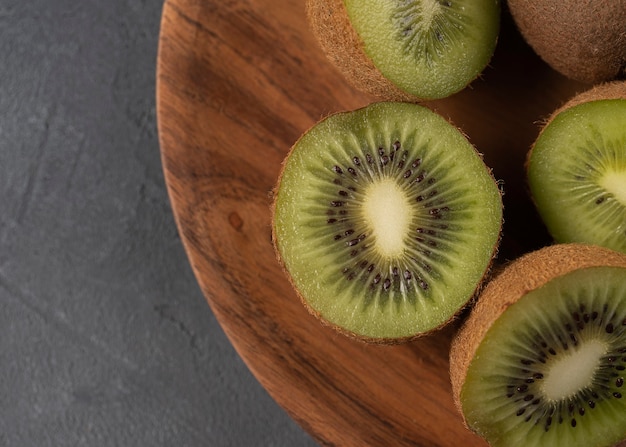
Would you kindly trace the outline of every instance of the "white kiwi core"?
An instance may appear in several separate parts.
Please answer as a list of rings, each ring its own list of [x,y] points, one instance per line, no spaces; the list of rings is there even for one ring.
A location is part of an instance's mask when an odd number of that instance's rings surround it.
[[[603,188],[614,196],[622,205],[626,206],[626,171],[609,171],[604,174],[600,180],[600,184]]]
[[[365,192],[365,199],[363,205],[363,216],[368,226],[372,231],[372,235],[375,241],[376,248],[382,256],[393,258],[402,254],[405,246],[404,238],[408,231],[412,219],[411,208],[407,195],[393,179],[383,179],[378,182],[372,183]]]
[[[562,400],[574,395],[581,390],[592,385],[595,373],[599,366],[601,358],[606,354],[607,348],[605,343],[596,339],[592,339],[585,343],[577,350],[570,353],[555,361],[548,370],[543,383],[542,390],[547,398],[554,401]]]
[[[422,4],[421,17],[422,21],[421,23],[425,29],[429,29],[431,26],[433,21],[437,15],[441,13],[442,9],[442,5],[436,0],[431,0],[429,1],[424,1]]]

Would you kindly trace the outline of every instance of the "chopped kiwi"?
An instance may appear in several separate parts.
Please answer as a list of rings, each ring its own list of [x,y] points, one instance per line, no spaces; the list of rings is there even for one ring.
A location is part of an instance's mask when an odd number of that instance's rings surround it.
[[[455,401],[468,427],[483,437],[494,447],[542,446],[565,447],[611,446],[626,438],[626,261],[626,255],[601,247],[576,244],[554,245],[526,255],[512,263],[485,288],[470,316],[452,344],[450,366]]]
[[[357,87],[386,99],[433,99],[446,97],[463,89],[482,72],[492,57],[498,38],[500,19],[500,0],[402,0],[386,2],[375,0],[308,0],[308,17],[312,28],[327,56]]]
[[[500,189],[480,156],[460,131],[434,112],[417,104],[382,102],[353,111],[332,114],[306,132],[295,144],[285,160],[275,192],[273,208],[273,236],[277,254],[291,281],[307,308],[324,322],[344,333],[366,341],[386,343],[402,341],[433,330],[445,324],[471,299],[489,268],[498,244],[502,217]]]
[[[530,191],[540,215],[549,231],[557,242],[583,242],[605,246],[626,253],[626,84],[618,83],[612,85],[612,89],[621,88],[624,98],[612,99],[596,90],[594,95],[587,95],[584,100],[577,99],[573,105],[565,107],[555,114],[543,129],[528,156],[527,169]]]
[[[626,21],[626,8],[623,0],[597,0],[591,1],[569,0],[508,0],[508,7],[521,34],[538,55],[555,70],[572,79],[592,84],[626,78],[626,39],[624,33]]]

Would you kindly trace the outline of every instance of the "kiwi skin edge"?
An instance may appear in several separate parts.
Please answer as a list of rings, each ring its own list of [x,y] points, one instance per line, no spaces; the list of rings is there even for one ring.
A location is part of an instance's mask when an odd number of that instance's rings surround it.
[[[526,254],[504,267],[484,289],[469,316],[453,340],[450,351],[450,373],[454,402],[457,409],[463,417],[464,424],[469,428],[462,410],[460,395],[468,369],[480,343],[491,326],[506,309],[530,291],[542,286],[552,279],[578,269],[599,266],[626,267],[626,255],[607,248],[583,244],[555,244]]]
[[[338,325],[332,323],[327,320],[308,303],[295,284],[291,275],[288,271],[282,258],[277,244],[276,227],[274,222],[277,192],[282,179],[286,163],[291,153],[297,145],[299,141],[306,133],[305,131],[292,146],[284,158],[275,184],[270,194],[271,239],[276,259],[284,275],[288,280],[292,288],[307,311],[321,324],[334,330],[338,333],[356,341],[367,344],[388,345],[396,345],[410,342],[431,334],[450,324],[457,319],[465,310],[473,305],[485,285],[492,275],[492,269],[496,260],[502,236],[502,219],[500,223],[500,229],[489,261],[481,278],[478,282],[474,291],[468,298],[464,305],[460,306],[454,314],[447,320],[426,332],[422,332],[406,337],[384,338],[374,338],[354,333]],[[313,127],[335,114],[346,113],[342,111],[331,113],[312,125]],[[492,180],[497,183],[492,170],[487,168]],[[501,201],[503,192],[498,188]],[[474,147],[479,156],[478,150]],[[457,130],[462,131],[455,126]]]
[[[598,84],[588,89],[576,94],[555,110],[542,122],[541,129],[542,130],[553,121],[556,116],[568,109],[581,104],[597,100],[618,99],[626,99],[626,81],[620,81],[611,81]],[[532,151],[532,147],[527,157],[527,159]]]
[[[306,13],[310,28],[324,53],[330,61],[345,77],[354,87],[381,99],[411,102],[419,102],[420,99],[402,90],[384,77],[364,51],[364,44],[352,26],[343,0],[306,0]]]

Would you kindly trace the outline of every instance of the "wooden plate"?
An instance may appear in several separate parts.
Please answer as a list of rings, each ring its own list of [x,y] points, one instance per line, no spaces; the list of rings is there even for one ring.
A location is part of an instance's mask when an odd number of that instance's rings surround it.
[[[397,346],[369,346],[343,337],[318,323],[305,311],[277,264],[270,240],[270,195],[285,154],[303,131],[331,112],[357,108],[376,100],[350,87],[324,57],[306,25],[303,0],[167,0],[164,5],[157,72],[158,123],[164,171],[178,227],[198,281],[212,309],[232,343],[258,380],[287,412],[321,444],[348,446],[481,446],[484,442],[464,428],[452,401],[448,370],[448,348],[458,324],[409,344]],[[427,104],[461,128],[482,153],[505,189],[505,222],[500,261],[512,258],[549,242],[527,196],[523,167],[525,153],[539,131],[538,123],[563,101],[586,87],[568,81],[545,66],[521,41],[505,10],[501,37],[495,57],[482,78],[452,98]]]

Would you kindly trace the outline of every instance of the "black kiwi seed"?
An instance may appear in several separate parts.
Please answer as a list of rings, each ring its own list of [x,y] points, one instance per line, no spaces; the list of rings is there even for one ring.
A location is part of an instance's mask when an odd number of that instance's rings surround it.
[[[591,400],[590,400],[586,402],[591,409],[595,408],[595,401]]]
[[[552,422],[552,417],[550,416],[546,418],[546,420],[544,428],[546,432],[548,431]]]

